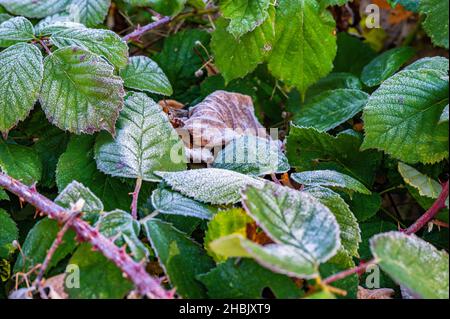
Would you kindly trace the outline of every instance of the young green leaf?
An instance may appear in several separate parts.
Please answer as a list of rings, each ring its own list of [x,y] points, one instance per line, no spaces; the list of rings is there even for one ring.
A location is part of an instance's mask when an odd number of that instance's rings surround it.
[[[124,90],[122,80],[113,74],[114,68],[100,57],[84,49],[75,46],[59,49],[46,58],[44,62],[44,78],[40,98],[42,108],[51,122],[60,128],[76,134],[86,133],[90,134],[104,129],[113,134],[115,133],[115,123],[123,104]]]
[[[300,184],[311,186],[318,186],[333,187],[351,191],[357,192],[368,195],[372,193],[364,185],[357,180],[349,176],[335,171],[327,170],[319,170],[315,171],[308,171],[297,173],[292,174],[293,180]]]
[[[69,28],[52,34],[50,39],[53,44],[59,48],[62,48],[70,46],[75,46],[79,47],[106,58],[112,64],[118,69],[125,67],[128,62],[128,46],[117,34],[111,31],[98,29],[76,28]]]
[[[371,87],[377,86],[390,77],[396,72],[407,62],[414,56],[415,50],[409,47],[401,47],[389,50],[378,56],[367,65],[363,70],[361,75],[361,79],[366,86]]]
[[[174,215],[188,216],[210,220],[217,212],[217,208],[198,202],[179,193],[166,188],[159,188],[152,192],[151,202],[154,209],[163,214]]]
[[[315,0],[280,0],[277,8],[276,21],[276,40],[269,60],[269,69],[273,75],[290,85],[294,86],[303,94],[306,92],[307,88],[326,75],[333,69],[333,60],[336,54],[336,38],[333,34],[335,24],[330,13],[326,11],[321,12],[319,5]]]
[[[399,73],[384,82],[372,95],[364,111],[364,118],[366,134],[362,149],[375,148],[382,150],[398,159],[411,164],[419,162],[426,163],[435,163],[448,157],[448,126],[437,124],[444,108],[448,103],[448,96],[449,92],[448,79],[443,77],[440,72],[431,70],[419,70],[415,71],[407,70]]]
[[[367,102],[369,95],[363,91],[346,89],[338,89],[324,92],[315,96],[304,105],[301,106],[299,111],[295,115],[293,122],[295,125],[315,128],[320,131],[327,131],[332,129],[352,118],[363,109]]]
[[[98,25],[102,23],[105,19],[108,13],[111,4],[111,0],[72,0],[71,4],[69,5],[68,10],[70,15],[75,21],[80,22],[88,27],[93,27]]]
[[[258,176],[262,176],[275,173],[286,173],[290,168],[287,158],[281,151],[280,146],[277,142],[254,136],[242,136],[242,137],[234,139],[221,151],[218,153],[211,167],[230,170],[250,175]]]
[[[0,53],[0,97],[0,132],[6,133],[20,121],[24,120],[33,108],[39,94],[43,77],[43,60],[42,55],[38,48],[33,45],[20,43],[10,47]]]
[[[21,17],[17,17],[8,20],[0,24],[0,47],[6,47],[22,42],[26,42],[30,41],[34,39],[34,30],[33,26],[30,21],[25,18]]]
[[[420,195],[436,199],[441,192],[442,188],[440,184],[436,181],[426,175],[423,174],[414,168],[406,164],[399,162],[398,167],[399,172],[407,184],[417,189]]]
[[[268,12],[270,4],[270,0],[224,0],[219,4],[224,17],[231,20],[229,25],[226,30],[237,38],[238,38],[248,32],[252,31],[266,20],[269,16]]]
[[[157,64],[157,63],[145,56],[135,56],[130,58],[125,68],[120,71],[120,75],[124,81],[124,86],[128,88],[146,92],[159,94],[169,96],[173,94],[173,89],[167,77]]]
[[[235,172],[227,170],[212,168],[206,169],[199,169],[180,172],[155,172],[159,176],[175,190],[198,201],[215,205],[238,203],[241,199],[240,192],[245,186],[250,185],[261,188],[264,184],[263,180]]]
[[[397,232],[390,232],[388,233],[380,234],[373,237],[370,242],[371,251],[377,259],[380,266],[387,273],[399,284],[401,284],[424,298],[439,299],[449,299],[449,257],[447,252],[438,250],[430,244],[414,235],[408,235]]]
[[[96,142],[95,155],[98,169],[108,175],[135,179],[140,178],[146,181],[160,181],[153,173],[160,170],[173,171],[178,171],[186,169],[183,144],[170,123],[166,114],[162,111],[161,107],[143,93],[132,93],[126,97],[125,106],[117,123],[117,135],[115,139],[108,134],[100,135]]]
[[[184,298],[191,298],[193,299],[206,297],[206,292],[204,286],[195,278],[199,275],[207,272],[214,266],[214,262],[206,254],[200,245],[192,240],[169,224],[153,219],[151,219],[144,222],[144,226],[147,238],[148,238],[173,287],[176,287],[178,293]]]
[[[18,240],[19,234],[17,226],[14,221],[7,212],[0,208],[0,259],[6,259],[17,249],[13,244],[14,240]]]

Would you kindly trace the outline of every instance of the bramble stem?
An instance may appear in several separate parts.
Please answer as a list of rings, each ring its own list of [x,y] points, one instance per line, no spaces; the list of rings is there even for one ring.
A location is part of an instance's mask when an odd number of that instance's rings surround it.
[[[359,273],[363,271],[368,267],[376,263],[375,259],[365,263],[362,263],[358,266],[338,273],[327,278],[322,281],[323,284],[328,285],[334,282],[345,278],[351,275]]]
[[[135,219],[137,219],[138,215],[138,203],[139,195],[142,185],[142,178],[138,177],[136,181],[136,184],[134,192],[132,194],[132,202],[131,207],[132,217]]]
[[[86,222],[79,218],[75,218],[70,225],[77,235],[77,239],[81,242],[89,242],[93,248],[102,253],[108,259],[114,263],[135,286],[137,291],[140,295],[152,298],[169,299],[173,299],[173,292],[166,291],[160,284],[160,280],[149,275],[146,271],[144,264],[136,262],[127,254],[125,250],[118,247],[110,240],[103,235],[96,229]],[[19,197],[21,201],[24,201],[29,203],[45,214],[51,219],[64,223],[70,219],[70,212],[38,193],[35,187],[29,187],[5,174],[0,172],[0,186]]]
[[[123,40],[127,42],[139,40],[145,33],[151,30],[168,23],[171,21],[171,17],[165,16],[156,21],[146,25],[142,27],[139,26],[136,30],[129,34],[123,37]]]

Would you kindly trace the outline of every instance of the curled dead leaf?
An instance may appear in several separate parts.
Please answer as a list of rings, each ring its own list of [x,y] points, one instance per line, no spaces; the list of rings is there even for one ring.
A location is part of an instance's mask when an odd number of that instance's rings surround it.
[[[394,290],[386,288],[374,289],[367,289],[363,287],[359,286],[358,289],[357,298],[360,299],[392,299],[393,296],[395,292]]]

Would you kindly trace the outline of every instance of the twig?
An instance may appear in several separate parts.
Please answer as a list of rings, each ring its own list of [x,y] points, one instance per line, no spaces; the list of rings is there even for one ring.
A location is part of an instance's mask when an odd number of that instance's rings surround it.
[[[153,298],[169,299],[173,298],[173,292],[166,291],[160,284],[160,280],[151,276],[147,273],[143,264],[136,262],[122,249],[118,247],[89,224],[79,218],[75,218],[70,226],[77,233],[77,239],[82,242],[89,242],[95,249],[103,254],[108,259],[114,263],[135,286],[137,291],[143,296],[147,296]],[[5,174],[0,172],[0,186],[19,197],[20,199],[29,203],[44,213],[50,218],[62,223],[68,220],[70,213],[63,208],[37,192],[35,188],[29,187]]]
[[[358,266],[338,273],[327,278],[322,281],[323,284],[328,285],[334,282],[345,278],[351,275],[359,273],[363,271],[368,267],[376,263],[375,259],[365,263],[362,263]]]
[[[167,16],[165,16],[156,21],[146,25],[142,27],[139,26],[136,30],[129,34],[123,37],[123,40],[127,42],[139,40],[145,33],[151,30],[168,23],[171,21],[171,17]]]
[[[48,55],[52,55],[52,53],[48,46],[46,44],[43,40],[39,39],[39,42],[41,45],[45,50]]]
[[[404,231],[404,233],[409,234],[414,234],[426,225],[443,209],[446,208],[446,200],[449,195],[449,181],[446,181],[442,186],[442,190],[439,196],[434,203],[417,221]]]
[[[137,219],[138,215],[138,203],[139,195],[142,185],[142,178],[138,177],[136,181],[136,184],[134,192],[132,194],[132,202],[131,207],[132,217],[135,219]]]

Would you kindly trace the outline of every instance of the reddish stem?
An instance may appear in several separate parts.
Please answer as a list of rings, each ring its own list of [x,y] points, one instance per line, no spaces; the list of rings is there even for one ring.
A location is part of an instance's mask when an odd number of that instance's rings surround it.
[[[142,179],[137,177],[135,189],[133,193],[132,194],[132,200],[131,209],[132,215],[134,219],[137,219],[138,215],[138,203],[139,195],[142,185]]]
[[[375,259],[365,263],[362,263],[358,266],[338,273],[327,278],[322,281],[324,284],[328,285],[334,282],[345,278],[349,276],[354,274],[358,274],[361,272],[365,271],[366,268],[376,263]]]
[[[171,21],[171,17],[165,16],[156,21],[146,25],[142,27],[138,27],[136,30],[129,34],[123,37],[123,40],[127,42],[139,40],[142,35],[151,30],[168,23]]]
[[[410,234],[414,234],[430,222],[442,209],[446,208],[446,200],[449,194],[449,181],[446,181],[442,186],[442,190],[439,196],[430,209],[425,212],[417,221],[403,232],[409,235]]]
[[[84,242],[89,242],[95,249],[103,254],[108,259],[114,263],[135,286],[139,294],[153,298],[169,299],[173,298],[173,292],[166,291],[160,284],[160,280],[149,275],[146,271],[145,266],[141,263],[136,262],[128,255],[124,249],[118,247],[110,240],[104,236],[96,229],[86,222],[79,218],[75,218],[70,226],[76,232],[78,241]],[[18,196],[21,200],[29,203],[35,207],[40,211],[48,215],[48,217],[62,223],[66,222],[70,216],[70,212],[56,204],[36,191],[35,187],[29,187],[5,174],[0,172],[0,187],[2,187]]]

